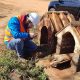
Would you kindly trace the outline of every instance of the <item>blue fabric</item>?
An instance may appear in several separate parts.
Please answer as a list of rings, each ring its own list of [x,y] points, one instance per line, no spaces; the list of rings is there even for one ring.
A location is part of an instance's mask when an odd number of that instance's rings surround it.
[[[17,17],[13,17],[9,20],[8,25],[8,26],[10,30],[12,35],[15,39],[18,38],[30,38],[30,37],[29,33],[24,32],[20,32],[20,23]]]
[[[23,41],[20,39],[15,39],[11,40],[9,43],[8,41],[7,47],[8,49],[15,50],[16,51],[18,56],[22,56],[23,51],[22,53],[23,47]]]
[[[7,41],[4,42],[6,46],[8,43],[8,41]]]
[[[29,54],[33,54],[31,53],[37,49],[37,45],[35,44],[30,40],[26,40],[24,41],[20,39],[14,39],[12,40],[7,44],[7,48],[13,50],[15,50],[17,53],[18,57],[25,57],[29,55]]]

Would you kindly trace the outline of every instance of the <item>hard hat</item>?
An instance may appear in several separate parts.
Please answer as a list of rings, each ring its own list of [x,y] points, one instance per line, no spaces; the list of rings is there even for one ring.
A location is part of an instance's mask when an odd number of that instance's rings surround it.
[[[33,23],[34,27],[38,24],[40,18],[38,14],[34,12],[30,13],[29,14],[28,20],[29,20]]]

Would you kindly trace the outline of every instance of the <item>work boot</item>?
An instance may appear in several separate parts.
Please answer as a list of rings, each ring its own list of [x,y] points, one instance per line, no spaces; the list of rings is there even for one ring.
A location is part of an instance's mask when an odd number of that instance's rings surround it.
[[[47,46],[49,45],[44,45],[46,44],[38,46],[37,47],[36,52],[46,52],[49,47]]]
[[[42,58],[48,55],[48,45],[41,45],[37,47],[36,51],[36,55],[38,58]]]

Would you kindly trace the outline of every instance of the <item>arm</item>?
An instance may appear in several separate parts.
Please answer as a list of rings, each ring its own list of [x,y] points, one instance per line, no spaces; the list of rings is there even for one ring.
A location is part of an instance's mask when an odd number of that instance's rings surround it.
[[[11,33],[14,38],[28,38],[29,40],[30,36],[29,33],[25,32],[20,32],[20,23],[17,17],[13,17],[9,20],[8,24],[9,30],[10,28]]]

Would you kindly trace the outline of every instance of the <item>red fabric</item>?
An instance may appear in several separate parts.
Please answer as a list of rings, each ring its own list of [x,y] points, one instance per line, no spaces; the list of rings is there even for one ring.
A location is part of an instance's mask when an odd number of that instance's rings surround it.
[[[25,13],[24,15],[22,15],[18,17],[20,22],[20,30],[21,32],[25,32],[24,25],[23,27],[23,22],[25,17]]]
[[[29,29],[25,30],[23,24],[26,14],[22,14],[22,15],[18,17],[20,22],[20,31],[23,32],[29,32]]]

